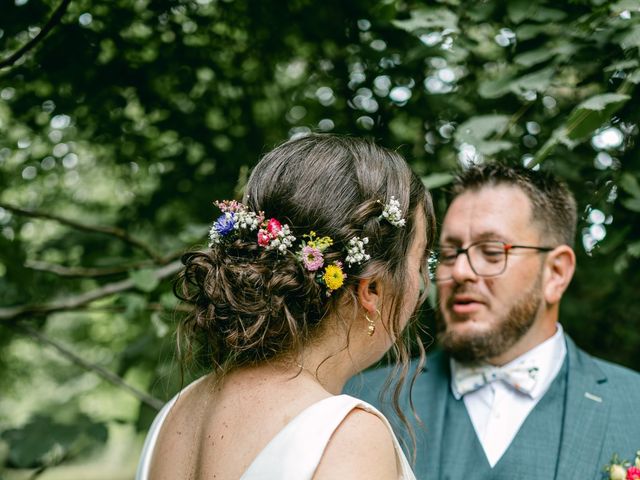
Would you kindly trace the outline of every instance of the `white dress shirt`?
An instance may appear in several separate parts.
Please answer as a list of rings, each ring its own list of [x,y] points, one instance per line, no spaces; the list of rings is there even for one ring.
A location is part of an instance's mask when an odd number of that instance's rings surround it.
[[[557,331],[552,337],[505,365],[510,366],[533,361],[539,369],[536,384],[530,395],[522,393],[500,380],[489,383],[478,389],[463,396],[465,406],[489,463],[493,468],[505,452],[529,414],[547,391],[562,367],[566,354],[566,347],[562,326],[557,323]],[[460,398],[452,382],[451,387],[456,398]],[[451,360],[454,371],[455,360]]]

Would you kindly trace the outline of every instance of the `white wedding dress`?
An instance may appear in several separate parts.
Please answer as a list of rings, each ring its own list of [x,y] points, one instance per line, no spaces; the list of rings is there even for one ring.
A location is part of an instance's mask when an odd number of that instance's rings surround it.
[[[385,423],[393,438],[399,475],[398,480],[416,480],[412,470],[386,418],[377,409],[365,402],[347,395],[339,395],[326,398],[306,408],[281,430],[258,455],[239,480],[311,480],[333,433],[348,414],[355,408],[360,408],[377,416]],[[161,426],[179,394],[164,406],[155,419],[147,436],[136,475],[136,480],[149,480],[148,474],[153,451]]]

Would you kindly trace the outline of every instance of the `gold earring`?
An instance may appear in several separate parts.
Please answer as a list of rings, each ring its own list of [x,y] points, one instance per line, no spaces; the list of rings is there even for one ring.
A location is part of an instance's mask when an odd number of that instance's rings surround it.
[[[365,314],[365,318],[367,322],[367,332],[368,336],[372,336],[375,332],[375,322],[371,319],[370,318],[366,312]]]
[[[367,333],[369,336],[373,336],[375,332],[375,321],[373,320],[365,313],[365,317],[367,321]],[[379,318],[381,315],[380,310],[376,308],[376,312]]]

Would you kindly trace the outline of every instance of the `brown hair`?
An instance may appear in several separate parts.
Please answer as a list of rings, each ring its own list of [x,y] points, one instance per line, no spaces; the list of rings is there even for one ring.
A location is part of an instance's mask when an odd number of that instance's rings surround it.
[[[425,214],[427,230],[427,250],[434,246],[435,224],[431,198],[422,183],[399,154],[381,147],[368,140],[331,135],[314,134],[283,143],[264,156],[254,169],[247,184],[244,202],[253,211],[264,211],[266,218],[274,217],[289,225],[297,238],[310,231],[333,238],[334,244],[325,256],[326,263],[344,258],[344,247],[353,236],[370,238],[366,248],[372,259],[348,269],[344,286],[328,297],[313,273],[306,270],[293,252],[278,252],[259,248],[255,240],[238,238],[229,244],[186,253],[183,257],[185,267],[176,286],[176,295],[196,308],[181,322],[179,333],[186,341],[186,353],[191,354],[194,341],[203,345],[210,363],[221,376],[234,367],[295,355],[323,330],[325,316],[334,315],[344,320],[344,305],[350,301],[357,312],[356,286],[360,278],[379,278],[391,285],[392,301],[383,307],[391,314],[390,336],[396,339],[393,350],[398,360],[400,379],[394,391],[394,404],[403,422],[404,417],[397,407],[400,390],[407,374],[410,356],[408,335],[400,335],[400,320],[406,276],[408,252],[415,235],[416,212],[421,208]],[[389,201],[395,195],[406,218],[406,227],[399,228],[380,218],[385,203]],[[417,343],[423,362],[424,350],[417,335],[413,340]],[[427,273],[425,251],[423,273],[426,285]]]
[[[454,198],[468,191],[477,191],[483,188],[501,185],[513,186],[522,190],[530,200],[532,220],[538,224],[543,235],[552,242],[558,244],[565,244],[573,248],[576,233],[577,217],[577,211],[575,199],[567,186],[548,172],[542,171],[537,171],[521,166],[510,166],[498,163],[474,165],[458,174],[454,182],[452,190]]]

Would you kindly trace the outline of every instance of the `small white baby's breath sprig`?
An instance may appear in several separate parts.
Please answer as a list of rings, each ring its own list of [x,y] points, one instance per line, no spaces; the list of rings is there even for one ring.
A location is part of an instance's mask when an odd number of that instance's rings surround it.
[[[208,243],[209,248],[212,248],[214,244],[215,245],[220,243],[222,238],[220,234],[218,232],[214,224],[212,226],[209,231],[209,245]]]
[[[236,229],[246,229],[250,231],[258,230],[260,224],[264,221],[263,215],[250,211],[243,210],[245,211],[239,211],[235,214],[236,218],[236,223],[234,227]]]
[[[291,235],[291,230],[287,224],[282,225],[282,229],[276,234],[276,238],[272,239],[267,251],[273,248],[277,248],[279,252],[284,252],[293,245],[297,238]]]
[[[405,226],[406,222],[402,215],[402,212],[400,208],[400,202],[394,197],[396,196],[391,196],[389,203],[384,204],[384,208],[382,213],[379,218],[387,221],[394,226],[399,228]]]
[[[366,253],[364,245],[368,244],[368,237],[363,237],[362,239],[356,236],[349,240],[347,247],[347,255],[345,261],[351,266],[355,263],[359,264],[370,259],[370,255]]]

